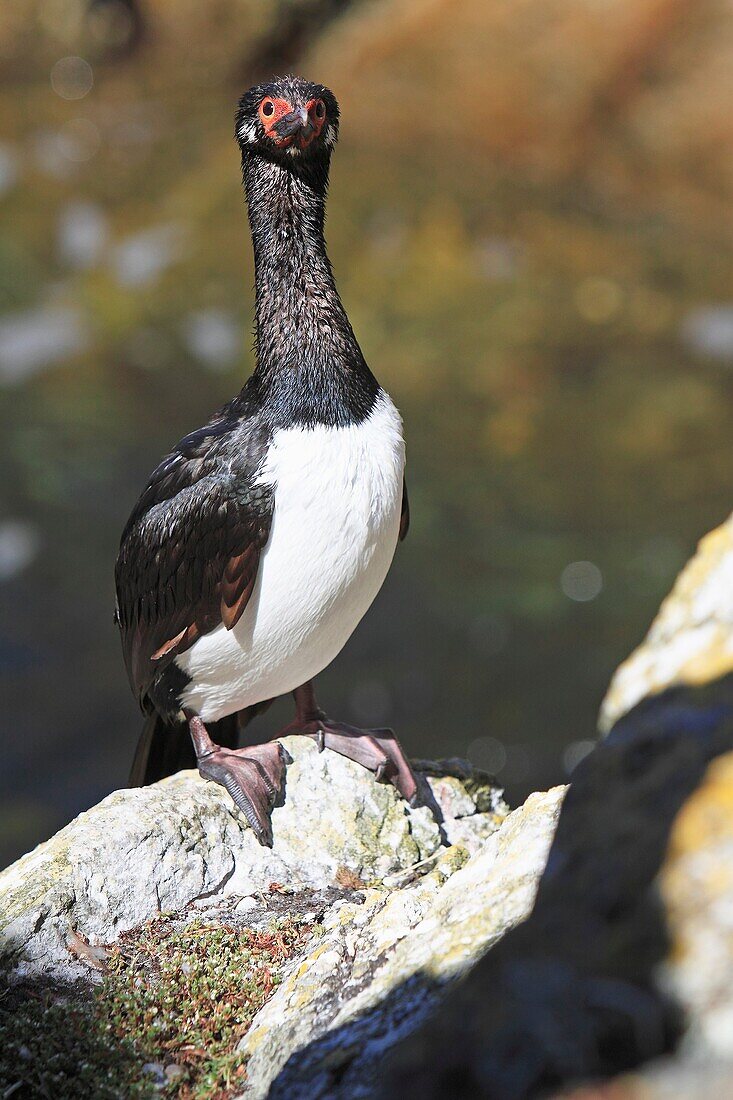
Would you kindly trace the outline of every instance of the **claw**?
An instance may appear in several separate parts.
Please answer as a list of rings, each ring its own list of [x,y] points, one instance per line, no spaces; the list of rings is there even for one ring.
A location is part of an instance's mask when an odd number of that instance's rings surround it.
[[[371,731],[371,738],[388,759],[388,769],[385,774],[385,781],[391,782],[410,806],[416,806],[420,804],[419,789],[415,775],[392,729],[378,729]]]
[[[386,760],[379,764],[376,770],[375,775],[376,780],[381,783],[384,782],[388,782],[390,778],[389,771],[390,773],[390,762]]]

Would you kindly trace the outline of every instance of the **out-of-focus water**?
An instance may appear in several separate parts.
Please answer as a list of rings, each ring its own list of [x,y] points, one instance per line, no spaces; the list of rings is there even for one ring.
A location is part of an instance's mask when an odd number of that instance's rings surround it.
[[[351,722],[394,726],[411,754],[466,755],[500,775],[513,797],[564,779],[594,735],[596,712],[611,672],[639,638],[697,538],[730,511],[733,447],[730,242],[689,220],[658,216],[568,180],[557,183],[454,146],[449,156],[426,140],[400,148],[348,127],[334,164],[329,223],[331,254],[345,302],[369,363],[405,414],[413,527],[374,607],[335,664],[321,676],[320,695],[331,712]],[[113,619],[113,568],[119,533],[149,471],[164,451],[238,389],[250,370],[251,262],[230,119],[241,83],[228,71],[178,70],[175,57],[147,53],[88,66],[52,67],[72,50],[57,42],[23,68],[15,52],[16,82],[1,89],[0,180],[0,567],[3,742],[0,769],[0,865],[124,782],[140,721],[126,681]],[[273,733],[288,717],[283,701],[260,720]]]

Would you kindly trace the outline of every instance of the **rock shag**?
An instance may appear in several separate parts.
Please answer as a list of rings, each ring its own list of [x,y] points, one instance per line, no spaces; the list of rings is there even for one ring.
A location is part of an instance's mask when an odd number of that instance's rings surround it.
[[[329,719],[316,703],[312,681],[337,655],[378,593],[409,522],[401,417],[365,362],[336,288],[322,232],[330,161],[338,135],[339,105],[325,86],[287,76],[250,89],[240,100],[235,121],[254,251],[256,300],[256,368],[242,390],[204,425],[184,437],[154,470],[124,529],[116,568],[117,618],[131,687],[148,717],[136,753],[130,783],[146,784],[196,761],[201,775],[225,786],[263,844],[272,844],[270,811],[282,787],[287,760],[278,740],[236,747],[249,720],[278,696],[293,692],[297,716],[279,735],[299,733],[364,765],[414,803],[418,795],[414,774],[391,730],[362,730]]]

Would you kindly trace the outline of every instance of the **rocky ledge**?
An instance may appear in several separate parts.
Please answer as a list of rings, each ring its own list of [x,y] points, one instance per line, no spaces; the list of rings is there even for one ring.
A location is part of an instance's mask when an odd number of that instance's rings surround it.
[[[319,1095],[366,1095],[388,1048],[422,1020],[444,986],[529,912],[559,812],[563,789],[533,796],[511,814],[490,778],[461,761],[418,765],[426,805],[410,810],[390,786],[377,784],[368,772],[331,752],[320,753],[307,739],[291,738],[285,744],[292,758],[284,801],[273,812],[274,847],[261,847],[222,789],[186,772],[148,788],[116,792],[0,875],[0,957],[15,1019],[25,999],[43,997],[49,1005],[94,998],[98,986],[108,999],[105,970],[121,966],[118,945],[155,955],[154,937],[174,925],[208,934],[212,929],[301,930],[262,1005],[236,1035],[241,1084],[221,1095]],[[133,1056],[119,1090],[196,1087],[196,1068],[176,1056],[175,1044],[157,1050],[154,1037],[122,1022],[112,1038],[137,1046],[137,1080]],[[0,1009],[0,1088],[43,1078],[44,1066],[27,1067],[17,1051],[32,1049],[14,1030],[3,1039]],[[105,1095],[100,1081],[107,1071],[102,1057],[90,1095]],[[162,1006],[167,998],[162,975],[153,973]],[[28,1028],[40,1026],[36,1016],[28,1016]],[[174,1068],[172,1081],[159,1075]]]

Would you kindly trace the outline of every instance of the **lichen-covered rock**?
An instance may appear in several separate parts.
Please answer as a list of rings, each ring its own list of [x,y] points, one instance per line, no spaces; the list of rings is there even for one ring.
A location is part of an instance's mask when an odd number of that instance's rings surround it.
[[[712,682],[733,670],[733,515],[725,523],[701,540],[697,552],[680,574],[670,594],[663,603],[644,641],[619,668],[613,678],[601,710],[601,728],[607,730],[641,700],[678,684],[693,685]]]
[[[672,945],[659,977],[663,987],[681,1008],[688,1025],[677,1058],[661,1061],[648,1071],[625,1078],[619,1096],[696,1097],[733,1093],[733,1088],[716,1089],[711,1082],[720,1078],[733,1083],[733,754],[725,754],[711,761],[699,787],[681,807],[671,831],[667,854],[658,879]],[[733,667],[733,516],[702,539],[695,555],[684,568],[658,614],[644,642],[616,672],[603,705],[602,724],[608,730],[640,701],[683,684],[693,689],[706,684],[708,724],[730,712],[728,684]],[[690,739],[700,738],[701,720],[689,720],[687,732]],[[687,699],[686,694],[677,708],[680,715]],[[677,720],[683,734],[686,724]]]
[[[665,987],[683,1008],[688,1024],[681,1052],[694,1050],[697,1057],[707,1062],[713,1059],[733,1060],[733,753],[728,753],[711,762],[700,786],[684,805],[674,822],[667,854],[660,876],[660,884],[672,945],[662,976]]]
[[[257,1012],[240,1048],[247,1065],[245,1098],[369,1096],[384,1053],[422,1020],[445,986],[530,912],[563,797],[563,788],[530,797],[522,807],[510,814],[490,780],[461,761],[417,765],[429,806],[411,810],[390,786],[377,784],[369,773],[333,753],[319,754],[313,743],[297,737],[286,742],[291,756],[284,802],[273,813],[274,849],[262,849],[223,791],[187,772],[145,789],[116,792],[0,876],[0,966],[17,992],[40,978],[66,983],[98,981],[106,955],[94,945],[111,945],[130,927],[149,939],[144,922],[162,911],[175,912],[176,928],[192,919],[273,931],[284,917],[304,929],[304,942],[269,1001]]]
[[[306,738],[290,738],[284,743],[294,762],[288,767],[285,799],[273,812],[273,850],[261,847],[227,795],[217,785],[206,783],[193,772],[184,772],[146,789],[117,791],[0,875],[0,956],[22,976],[38,974],[73,977],[79,966],[66,949],[70,927],[97,943],[109,943],[124,930],[160,912],[181,909],[194,900],[225,894],[250,894],[275,882],[318,888],[331,886],[344,871],[363,882],[379,881],[432,855],[456,833],[469,849],[494,831],[506,812],[500,792],[479,775],[429,775],[423,780],[444,816],[442,831],[428,805],[412,811],[389,785],[374,782],[371,774],[333,752],[321,752]]]
[[[67,950],[71,929],[95,943],[110,943],[123,931],[163,911],[181,910],[195,900],[230,895],[249,895],[274,883],[321,888],[335,884],[344,873],[363,883],[378,882],[430,857],[456,834],[467,853],[497,829],[507,812],[498,790],[485,778],[465,771],[466,779],[435,774],[424,777],[425,789],[445,815],[442,830],[428,806],[410,809],[390,786],[376,783],[370,773],[332,752],[320,753],[307,738],[290,738],[284,743],[294,762],[288,768],[284,801],[273,812],[274,848],[262,848],[222,788],[202,781],[196,773],[182,773],[153,787],[115,792],[0,875],[0,960],[18,976],[42,975],[73,979],[82,966]]]
[[[402,1044],[376,1095],[382,1100],[443,1100],[525,1100],[577,1081],[602,1081],[564,1094],[576,1100],[665,1100],[679,1097],[691,1100],[733,1094],[733,633],[733,518],[704,540],[665,601],[644,643],[618,671],[604,704],[603,723],[608,735],[574,772],[530,918],[509,932],[441,1003],[440,1010]]]
[[[475,959],[529,913],[551,841],[564,789],[559,787],[545,794],[532,795],[470,859],[464,847],[452,846],[381,887],[367,891],[360,904],[339,901],[325,917],[323,934],[257,1017],[242,1046],[249,1057],[246,1098],[265,1097],[312,1100],[322,1097],[350,1099],[371,1094],[386,1051],[421,1021],[444,984],[466,969]]]

